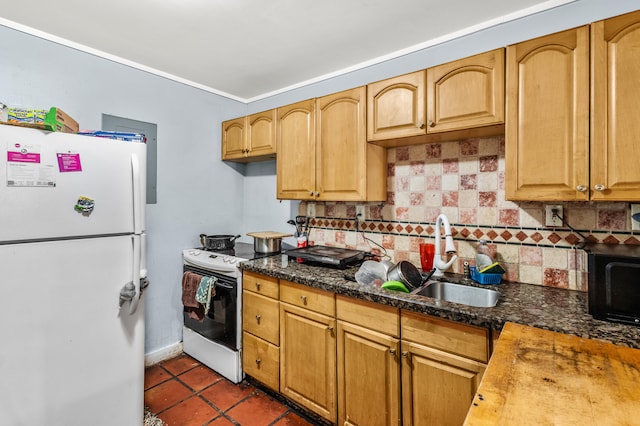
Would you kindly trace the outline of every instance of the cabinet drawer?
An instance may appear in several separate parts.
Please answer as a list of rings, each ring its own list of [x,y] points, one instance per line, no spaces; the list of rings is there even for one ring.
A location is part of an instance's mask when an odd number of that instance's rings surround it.
[[[399,310],[396,308],[356,299],[346,297],[341,295],[336,295],[336,315],[337,319],[346,321],[350,323],[358,325],[395,337],[399,337]]]
[[[279,279],[247,271],[243,272],[243,289],[267,296],[272,298],[277,299],[279,295],[279,289],[278,280]]]
[[[278,392],[279,390],[279,348],[244,331],[243,336],[243,370],[247,374]]]
[[[433,317],[408,311],[401,311],[401,334],[403,340],[411,341],[434,348],[483,362],[488,362],[488,329]]]
[[[329,292],[283,280],[280,282],[280,300],[287,303],[307,309],[333,317],[335,314],[335,303],[334,294]]]
[[[279,345],[279,312],[278,301],[247,291],[243,291],[243,330],[253,334],[276,345]]]

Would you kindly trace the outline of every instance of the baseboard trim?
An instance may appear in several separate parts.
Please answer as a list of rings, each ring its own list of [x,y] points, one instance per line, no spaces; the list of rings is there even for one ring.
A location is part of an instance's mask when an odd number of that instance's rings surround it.
[[[181,341],[176,343],[147,354],[145,354],[145,367],[148,367],[168,359],[170,359],[182,353],[183,351],[183,345]]]

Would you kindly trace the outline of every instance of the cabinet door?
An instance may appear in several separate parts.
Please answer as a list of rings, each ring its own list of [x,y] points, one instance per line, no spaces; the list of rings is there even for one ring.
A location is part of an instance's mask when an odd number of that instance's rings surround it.
[[[243,330],[249,332],[254,335],[275,345],[279,345],[279,309],[277,300],[265,297],[248,291],[243,291],[243,309],[242,313],[243,319]]]
[[[242,359],[244,372],[276,391],[279,391],[279,347],[261,339],[247,332],[243,332],[243,344]]]
[[[484,364],[414,343],[403,342],[401,351],[403,359],[402,372],[402,378],[403,424],[417,426],[423,425],[458,426],[463,423],[482,376],[486,368]]]
[[[227,121],[222,123],[222,160],[231,160],[245,157],[246,153],[246,117],[243,117]]]
[[[275,118],[276,114],[276,110],[270,110],[250,115],[247,120],[247,144],[248,156],[260,158],[264,159],[274,157],[276,152],[276,122]]]
[[[367,140],[374,141],[422,135],[426,134],[425,125],[425,94],[426,90],[425,77],[425,70],[416,72],[377,82],[369,84],[367,88]]]
[[[504,120],[504,48],[491,51],[427,69],[427,133],[435,133],[498,124],[502,124]]]
[[[524,42],[507,47],[507,118],[506,123],[505,182],[506,198],[512,200],[541,200],[552,201],[588,200],[589,86],[589,39],[588,26],[586,26]]]
[[[640,109],[640,56],[638,50],[640,43],[640,11],[593,23],[591,29],[592,81],[591,152],[591,199],[596,200],[629,201],[640,201],[640,143],[638,142],[640,133],[640,121],[637,116]]]
[[[338,320],[338,421],[338,425],[358,425],[383,426],[400,424],[400,381],[399,340],[390,336]]]
[[[315,100],[311,99],[277,109],[277,150],[278,154],[277,165],[277,199],[294,199],[307,200],[314,199],[316,190],[315,184],[316,180],[315,173],[316,168],[315,111]]]
[[[281,302],[280,308],[281,342],[280,350],[281,354],[280,371],[280,392],[285,396],[332,422],[336,422],[336,350],[335,319]]]
[[[317,199],[323,201],[386,201],[386,150],[381,147],[367,144],[366,135],[366,90],[365,86],[322,97],[317,99],[316,144],[316,177]]]

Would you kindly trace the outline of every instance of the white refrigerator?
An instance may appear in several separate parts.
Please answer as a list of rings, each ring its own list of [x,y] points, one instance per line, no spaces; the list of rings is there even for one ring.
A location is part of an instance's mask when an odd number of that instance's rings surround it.
[[[0,124],[0,355],[0,425],[110,426],[143,425],[144,361],[144,308],[142,293],[146,285],[145,252],[146,144],[42,131]]]

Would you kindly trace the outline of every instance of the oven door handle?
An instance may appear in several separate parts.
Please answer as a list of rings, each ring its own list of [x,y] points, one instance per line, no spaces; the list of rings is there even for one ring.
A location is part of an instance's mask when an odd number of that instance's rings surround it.
[[[224,284],[218,281],[215,283],[215,287],[220,287],[228,290],[232,290],[235,288],[232,285]]]

